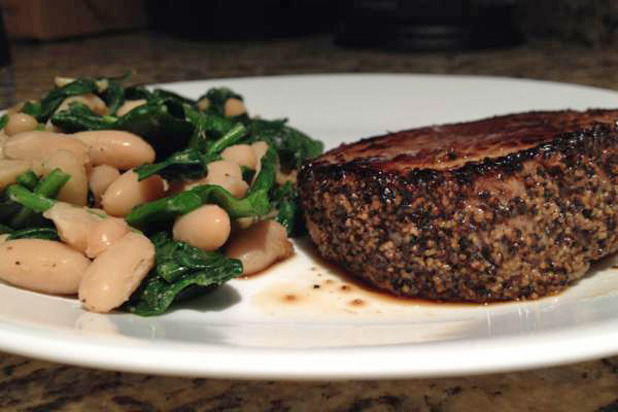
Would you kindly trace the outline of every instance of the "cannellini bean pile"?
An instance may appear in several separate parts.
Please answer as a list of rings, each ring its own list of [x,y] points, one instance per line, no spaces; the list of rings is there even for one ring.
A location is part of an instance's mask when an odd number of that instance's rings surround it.
[[[42,178],[58,167],[70,177],[57,196],[58,202],[43,214],[56,226],[61,241],[34,239],[7,240],[5,235],[0,240],[0,280],[32,291],[68,295],[77,294],[85,309],[97,312],[108,312],[126,302],[155,264],[155,248],[147,237],[128,226],[123,218],[136,206],[199,185],[220,185],[237,198],[244,197],[250,185],[242,179],[242,166],[259,173],[261,157],[269,150],[266,142],[230,146],[221,153],[222,160],[209,163],[207,175],[201,179],[181,184],[167,183],[158,174],[140,181],[133,169],[138,166],[155,162],[155,152],[149,143],[137,135],[121,130],[89,131],[70,134],[61,133],[51,124],[39,125],[35,118],[26,114],[9,111],[8,123],[0,133],[0,191],[14,183],[19,175],[30,169]],[[209,252],[222,248],[228,256],[241,260],[245,275],[253,274],[292,254],[292,246],[282,225],[272,220],[262,221],[245,228],[232,221],[224,209],[214,204],[207,204],[176,219],[172,229],[173,238]],[[75,101],[82,103],[98,114],[108,114],[106,104],[94,94],[66,98],[58,110],[63,110]],[[234,116],[247,112],[241,100],[229,99],[225,105],[225,115]],[[126,101],[117,112],[121,115],[143,104],[145,100]],[[89,192],[94,196],[95,208],[86,208]],[[56,78],[57,85],[62,86],[73,79]],[[210,103],[204,99],[198,105],[203,109]],[[287,178],[279,172],[276,179],[283,181]]]

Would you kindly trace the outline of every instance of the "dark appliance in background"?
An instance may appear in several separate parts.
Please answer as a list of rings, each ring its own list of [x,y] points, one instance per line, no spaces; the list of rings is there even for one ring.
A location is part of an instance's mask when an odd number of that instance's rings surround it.
[[[10,49],[5,30],[2,10],[0,7],[0,109],[6,109],[14,103],[15,93],[15,83],[12,65]]]
[[[342,46],[365,47],[388,50],[434,50],[483,48],[509,46],[519,43],[521,37],[513,21],[515,17],[516,0],[260,0],[250,1],[228,0],[160,0],[145,2],[154,28],[175,35],[197,39],[244,40],[277,38],[320,33],[336,33],[336,43]]]
[[[251,40],[286,37],[332,31],[337,17],[337,0],[256,0],[252,1],[234,0],[159,0],[145,2],[154,29],[183,37],[196,39],[235,40]]]
[[[344,0],[341,4],[340,19],[336,39],[337,43],[343,46],[360,47],[394,50],[420,51],[429,50],[454,50],[477,49],[514,46],[524,39],[519,30],[516,20],[518,16],[518,0]]]

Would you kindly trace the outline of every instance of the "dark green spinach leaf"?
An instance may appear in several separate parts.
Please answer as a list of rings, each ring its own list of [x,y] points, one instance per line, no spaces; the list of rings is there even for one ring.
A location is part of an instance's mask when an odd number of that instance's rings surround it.
[[[250,136],[250,141],[264,141],[276,149],[279,154],[283,168],[288,170],[293,169],[298,169],[306,161],[316,157],[322,153],[323,149],[323,143],[313,139],[301,132],[291,127],[286,125],[287,120],[267,120],[254,118],[250,120],[248,125]]]
[[[122,105],[125,101],[124,88],[118,81],[113,80],[109,80],[108,86],[106,90],[104,91],[102,96],[108,108],[110,114],[115,116],[117,111]]]
[[[60,240],[57,230],[53,228],[49,227],[32,227],[24,229],[12,231],[9,235],[7,239],[9,240],[24,239],[34,239],[55,240]]]
[[[262,168],[256,179],[243,199],[238,199],[234,197],[226,190],[220,186],[214,185],[202,185],[181,193],[137,206],[125,218],[130,225],[141,229],[145,229],[157,223],[169,221],[176,217],[190,212],[207,203],[217,204],[228,212],[231,218],[255,216],[261,216],[267,214],[271,209],[269,192],[275,184],[276,162],[276,154],[273,149],[269,149],[262,159]]]
[[[47,121],[67,97],[91,93],[98,93],[98,87],[94,79],[86,78],[80,78],[60,88],[55,88],[42,98],[40,102],[40,111],[36,119],[41,123],[46,123]]]
[[[151,271],[138,290],[133,295],[125,307],[131,312],[141,316],[149,316],[161,314],[166,311],[171,304],[190,289],[200,288],[202,292],[220,285],[242,274],[242,264],[237,260],[229,258],[222,254],[214,252],[207,252],[182,242],[171,240],[164,231],[151,238],[156,248],[156,257],[155,268]]]
[[[23,104],[23,105],[21,109],[21,112],[32,116],[36,118],[40,116],[42,108],[41,107],[41,103],[37,101],[28,101]]]
[[[135,169],[140,181],[155,174],[160,174],[169,180],[193,180],[205,176],[207,172],[207,164],[220,158],[220,154],[225,148],[234,144],[245,137],[246,133],[246,129],[242,124],[238,123],[221,138],[212,142],[204,141],[202,151],[193,148],[189,148],[173,154],[161,162],[153,164],[141,166]]]
[[[184,118],[184,113],[178,116],[178,111],[183,111],[182,106],[175,102],[152,98],[145,104],[134,109],[121,117],[109,116],[99,116],[76,105],[72,105],[68,110],[54,114],[51,118],[52,123],[67,132],[72,133],[85,130],[101,130],[112,129],[129,131],[142,137],[152,145],[156,152],[159,160],[165,159],[173,153],[186,147],[193,132],[193,125]]]
[[[278,210],[278,213],[275,219],[285,227],[289,236],[297,236],[304,233],[304,225],[302,220],[301,211],[299,204],[299,198],[295,187],[291,182],[288,182],[274,190],[272,197],[273,208]]]
[[[210,103],[207,108],[205,112],[216,116],[223,117],[224,115],[224,109],[225,103],[228,99],[233,98],[243,101],[243,97],[241,95],[226,87],[219,87],[217,88],[211,88],[204,94],[198,98],[198,102],[199,101],[207,97]]]
[[[31,193],[27,187],[20,184],[16,184],[8,187],[7,192],[13,201],[22,204],[23,207],[10,219],[10,225],[15,228],[25,228],[29,226],[36,226],[40,225],[40,214],[53,205],[54,199],[66,182],[70,179],[70,175],[66,174],[57,168],[53,170],[47,176],[36,183]],[[22,175],[22,180],[26,180],[29,174],[27,172]]]

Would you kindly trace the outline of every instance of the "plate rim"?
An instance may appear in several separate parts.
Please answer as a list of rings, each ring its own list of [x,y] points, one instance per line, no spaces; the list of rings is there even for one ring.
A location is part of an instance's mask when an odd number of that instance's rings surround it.
[[[467,376],[518,371],[556,366],[606,357],[618,353],[618,324],[608,321],[581,327],[537,333],[531,336],[519,335],[514,337],[484,338],[406,344],[321,348],[271,348],[227,346],[222,348],[217,345],[192,343],[172,343],[166,340],[155,343],[139,340],[126,344],[95,334],[84,334],[46,331],[5,324],[0,329],[0,348],[8,352],[28,357],[78,366],[108,370],[185,377],[214,377],[224,379],[331,380],[368,379],[429,378]],[[288,368],[289,362],[298,362],[301,356],[306,369]],[[65,346],[69,337],[72,349],[69,356]],[[230,369],[227,362],[234,357],[234,369]],[[477,359],[488,359],[492,362],[475,363]],[[441,358],[440,364],[425,362]],[[460,362],[457,367],[449,366],[455,361]],[[361,359],[373,359],[365,364]],[[391,366],[384,369],[385,362]]]
[[[205,79],[201,79],[183,80],[170,82],[146,84],[145,86],[153,88],[158,87],[167,87],[182,84],[228,82],[261,80],[296,79],[346,77],[388,77],[411,78],[460,79],[491,81],[503,81],[527,83],[535,83],[552,85],[564,87],[583,88],[597,91],[599,92],[618,93],[618,90],[584,84],[542,79],[499,75],[446,73],[424,73],[380,72],[356,72],[352,73],[340,72],[316,72],[314,73],[300,73],[270,74],[250,76],[232,77],[217,77]]]

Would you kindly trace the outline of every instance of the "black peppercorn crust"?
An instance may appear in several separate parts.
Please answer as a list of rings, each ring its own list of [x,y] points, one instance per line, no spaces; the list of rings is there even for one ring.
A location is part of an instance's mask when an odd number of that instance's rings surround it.
[[[332,150],[303,167],[298,177],[299,189],[309,232],[320,253],[370,284],[397,295],[432,299],[481,302],[535,298],[559,292],[584,275],[591,262],[618,250],[618,197],[618,110],[591,110],[586,112],[567,111],[521,113],[471,122],[420,128],[367,139]]]

